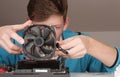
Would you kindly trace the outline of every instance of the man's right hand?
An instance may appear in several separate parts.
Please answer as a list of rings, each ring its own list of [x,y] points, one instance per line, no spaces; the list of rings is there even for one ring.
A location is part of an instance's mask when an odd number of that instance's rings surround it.
[[[14,54],[19,54],[23,53],[23,52],[22,48],[12,43],[11,39],[15,39],[18,43],[23,44],[24,43],[24,39],[15,32],[19,32],[17,31],[22,30],[26,27],[32,24],[32,22],[33,21],[29,20],[23,24],[17,25],[9,25],[0,27],[0,46],[9,52],[9,53]]]

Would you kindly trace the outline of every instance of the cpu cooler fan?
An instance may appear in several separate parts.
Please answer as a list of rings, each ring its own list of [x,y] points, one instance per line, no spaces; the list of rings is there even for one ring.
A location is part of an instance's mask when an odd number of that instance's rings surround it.
[[[0,76],[1,77],[7,76],[8,77],[70,77],[69,72],[69,68],[65,66],[65,58],[60,56],[59,55],[57,59],[49,59],[55,55],[56,48],[57,48],[65,54],[67,55],[69,53],[66,50],[62,49],[58,43],[56,43],[56,35],[54,27],[45,25],[41,25],[35,24],[30,26],[29,26],[25,29],[23,33],[23,37],[25,41],[24,45],[23,43],[23,48],[26,59],[22,60],[19,60],[17,65],[13,66],[5,65],[3,68],[2,67],[0,72],[6,72],[8,73],[1,73]]]
[[[25,43],[23,45],[24,54],[31,59],[37,60],[48,59],[52,57],[55,53],[56,45],[56,36],[54,27],[45,25],[34,25],[30,26],[24,30],[23,35],[23,39],[24,37]]]

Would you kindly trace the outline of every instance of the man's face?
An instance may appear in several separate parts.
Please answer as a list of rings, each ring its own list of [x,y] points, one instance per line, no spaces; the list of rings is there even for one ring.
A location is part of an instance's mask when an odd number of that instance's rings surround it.
[[[57,40],[59,40],[63,30],[67,30],[66,29],[68,25],[68,20],[66,18],[66,22],[64,22],[63,17],[64,16],[55,15],[53,15],[49,17],[46,21],[40,22],[34,22],[33,20],[33,24],[44,24],[50,26],[50,25],[55,27],[56,29],[56,36]]]

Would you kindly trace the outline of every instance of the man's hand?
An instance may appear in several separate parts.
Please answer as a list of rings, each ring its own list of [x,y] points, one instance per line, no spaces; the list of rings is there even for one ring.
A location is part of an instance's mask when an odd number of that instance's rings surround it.
[[[57,54],[55,55],[61,56],[67,58],[82,58],[86,53],[94,57],[99,60],[104,64],[109,67],[113,66],[113,65],[115,62],[117,57],[117,53],[116,49],[106,45],[90,37],[86,36],[79,35],[81,36],[75,36],[71,38],[65,39],[67,40],[60,41],[58,42],[63,49],[67,50],[69,54],[67,55],[59,51],[55,53]]]
[[[84,56],[87,52],[87,51],[89,44],[89,37],[85,36],[76,36],[69,38],[65,40],[57,42],[60,44],[61,48],[62,48],[68,51],[69,54],[67,55],[59,51],[56,52],[56,54],[63,57],[72,58],[80,58]]]
[[[23,44],[24,43],[24,39],[17,34],[16,32],[20,30],[22,30],[27,26],[31,25],[32,23],[32,21],[30,20],[24,23],[25,24],[16,25],[12,25],[4,26],[0,27],[0,46],[7,50],[9,53],[14,54],[19,54],[23,53],[23,52],[22,48],[16,45],[11,42],[11,39],[15,39],[18,43]]]

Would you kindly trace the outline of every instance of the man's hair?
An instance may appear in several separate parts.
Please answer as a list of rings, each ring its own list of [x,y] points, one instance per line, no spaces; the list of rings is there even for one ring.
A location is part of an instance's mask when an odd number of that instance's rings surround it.
[[[66,19],[67,14],[68,6],[67,0],[30,0],[27,7],[28,15],[31,20],[41,22],[41,21],[45,21],[47,19],[52,15],[59,15],[63,16],[64,22]]]

